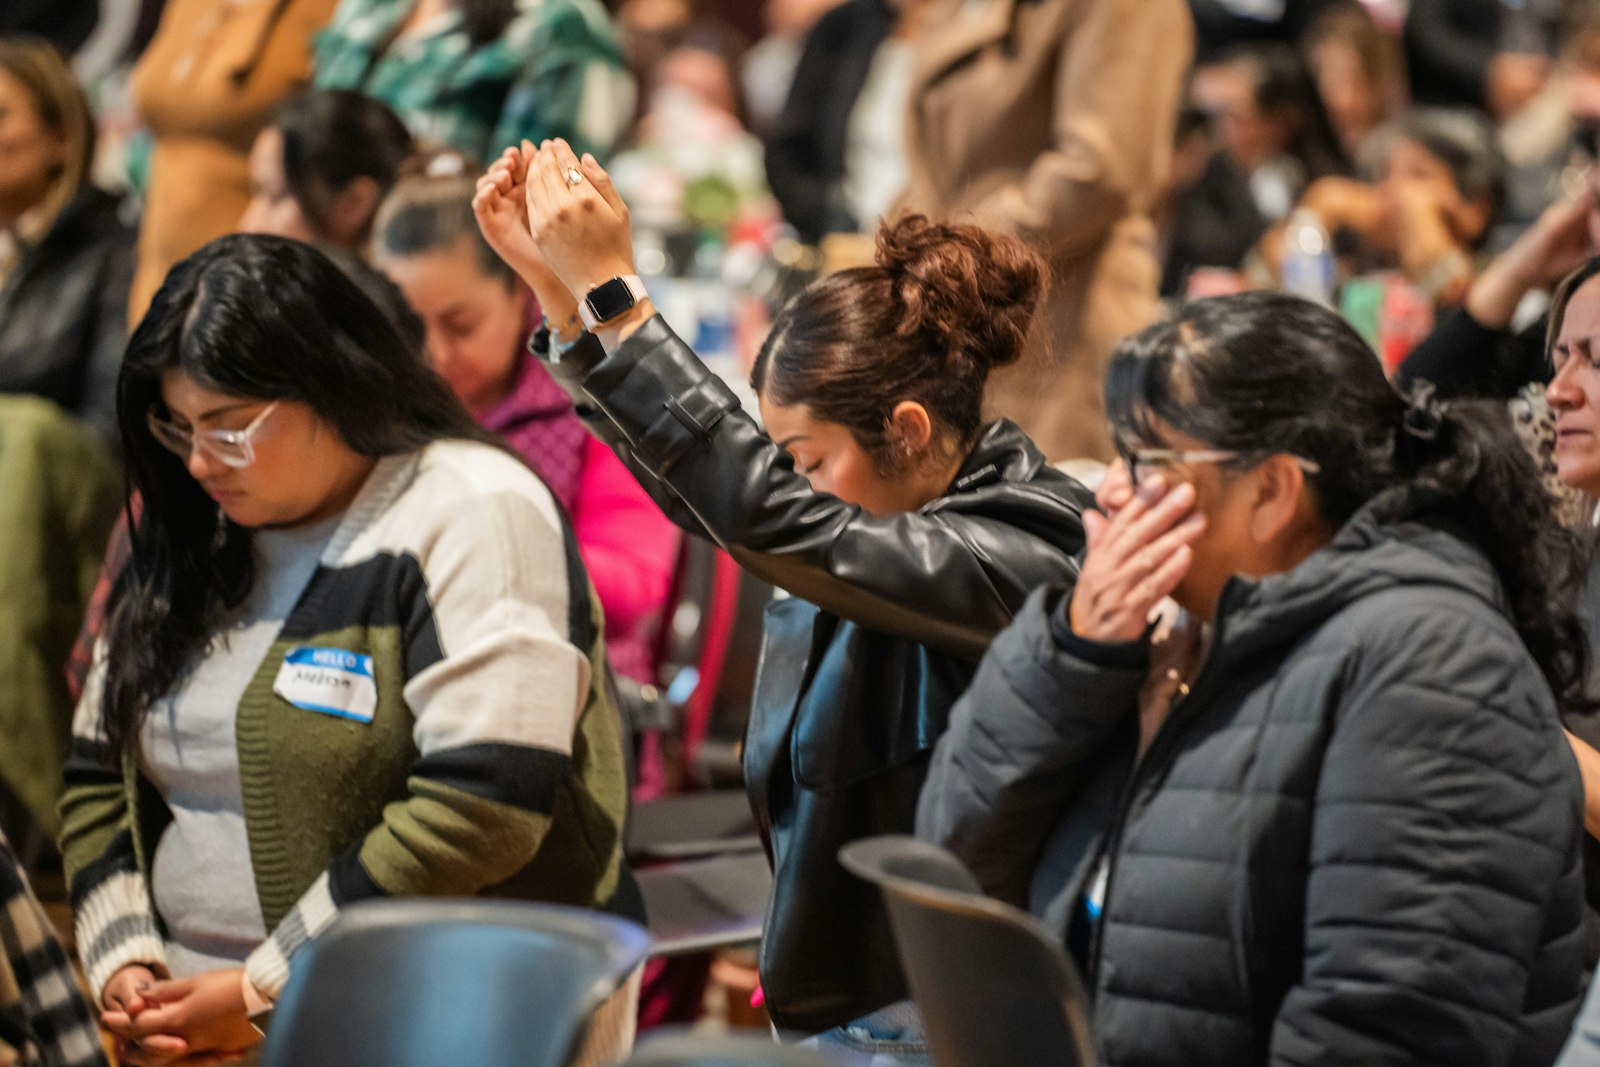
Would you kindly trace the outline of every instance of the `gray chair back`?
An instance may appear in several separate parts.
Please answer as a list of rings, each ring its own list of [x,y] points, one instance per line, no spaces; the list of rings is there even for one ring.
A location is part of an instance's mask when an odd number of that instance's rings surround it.
[[[645,958],[649,936],[635,923],[582,909],[526,902],[410,898],[359,903],[348,907],[332,927],[298,953],[269,1027],[261,1061],[263,1067],[432,1067],[450,1062],[485,1067],[564,1067],[576,1049],[590,1017]]]
[[[1083,983],[1070,959],[1030,914],[982,895],[973,876],[947,851],[911,837],[892,835],[855,841],[841,851],[840,860],[848,870],[883,890],[902,967],[922,1020],[931,1057],[937,1067],[1094,1067],[1096,1062]]]

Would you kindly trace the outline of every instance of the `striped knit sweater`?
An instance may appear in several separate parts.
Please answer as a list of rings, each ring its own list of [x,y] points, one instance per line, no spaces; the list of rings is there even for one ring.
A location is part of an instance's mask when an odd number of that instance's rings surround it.
[[[256,885],[269,936],[245,961],[249,978],[264,994],[278,995],[295,951],[330,925],[343,904],[380,895],[491,895],[599,906],[612,902],[623,880],[620,833],[627,803],[622,740],[605,660],[600,612],[565,522],[544,484],[511,457],[485,445],[455,441],[379,462],[327,545],[313,577],[245,691],[235,718],[245,821]],[[162,921],[152,905],[148,867],[171,814],[133,755],[115,756],[98,728],[103,661],[94,667],[77,712],[64,800],[62,840],[80,949],[95,998],[115,971],[132,962],[164,967]],[[357,672],[317,673],[317,665],[362,663],[369,656],[376,706],[308,698],[305,684],[367,685]],[[311,678],[293,676],[296,664],[309,665]]]

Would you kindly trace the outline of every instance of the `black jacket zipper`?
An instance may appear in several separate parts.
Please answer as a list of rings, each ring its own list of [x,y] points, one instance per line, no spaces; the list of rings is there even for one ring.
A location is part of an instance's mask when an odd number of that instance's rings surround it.
[[[1092,928],[1086,982],[1092,1000],[1098,993],[1104,927],[1108,923],[1117,856],[1128,816],[1145,772],[1167,754],[1181,730],[1181,713],[1195,702],[1211,672],[1222,645],[1224,606],[1228,598],[1226,589],[1221,598],[1206,660],[1187,693],[1176,701],[1143,757],[1137,760],[1119,801],[1104,849],[1105,879],[1101,900],[1101,915]]]

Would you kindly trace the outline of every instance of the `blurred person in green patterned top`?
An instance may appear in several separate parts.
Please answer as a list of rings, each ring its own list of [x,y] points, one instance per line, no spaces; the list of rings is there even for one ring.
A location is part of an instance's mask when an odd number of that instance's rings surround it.
[[[315,86],[358,90],[393,107],[417,138],[437,142],[479,159],[490,158],[504,145],[562,136],[593,152],[606,153],[620,138],[633,117],[635,92],[615,30],[599,0],[342,0],[328,26],[317,37],[314,50]]]

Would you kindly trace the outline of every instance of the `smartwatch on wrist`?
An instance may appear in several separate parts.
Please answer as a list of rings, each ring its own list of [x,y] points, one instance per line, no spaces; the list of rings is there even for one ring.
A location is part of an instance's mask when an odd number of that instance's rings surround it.
[[[638,275],[621,275],[596,285],[586,293],[579,306],[579,313],[586,328],[592,332],[622,316],[632,309],[648,296]]]

